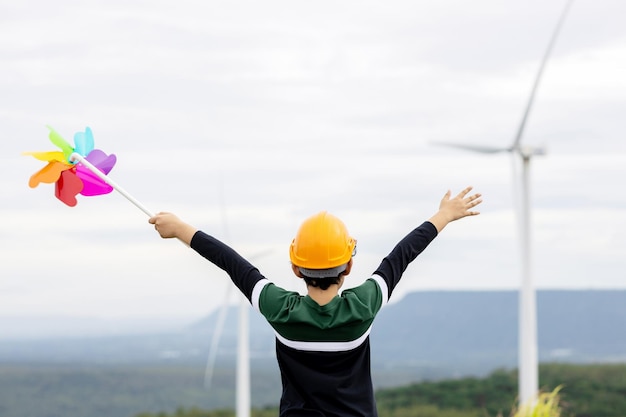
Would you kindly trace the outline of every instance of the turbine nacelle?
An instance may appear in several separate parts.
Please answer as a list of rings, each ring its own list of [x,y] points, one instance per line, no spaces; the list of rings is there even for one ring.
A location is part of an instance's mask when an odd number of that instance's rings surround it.
[[[541,156],[546,155],[547,151],[547,149],[543,146],[539,147],[527,146],[522,146],[517,149],[517,152],[524,158],[529,158],[533,156]]]

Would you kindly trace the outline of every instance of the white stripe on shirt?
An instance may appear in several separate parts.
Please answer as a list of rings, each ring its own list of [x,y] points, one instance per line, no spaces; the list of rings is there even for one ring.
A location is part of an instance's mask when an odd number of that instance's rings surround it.
[[[276,338],[283,344],[291,348],[302,351],[334,352],[348,351],[356,348],[362,344],[369,335],[372,327],[370,326],[365,333],[355,340],[343,342],[332,341],[326,342],[317,342],[297,341],[286,339],[277,332],[275,332]]]
[[[386,281],[380,276],[376,274],[373,274],[371,278],[372,279],[377,283],[380,288],[382,294],[382,300],[381,309],[387,304],[389,295],[388,288]]]
[[[259,301],[261,293],[264,287],[271,282],[267,279],[260,279],[255,285],[253,289],[251,297],[251,301],[253,308],[259,312],[260,314],[260,305]]]

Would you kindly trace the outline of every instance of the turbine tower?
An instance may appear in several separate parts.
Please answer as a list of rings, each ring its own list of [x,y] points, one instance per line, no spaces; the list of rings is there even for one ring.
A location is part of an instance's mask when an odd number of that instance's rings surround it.
[[[519,214],[520,218],[521,264],[522,280],[519,292],[518,363],[519,403],[524,404],[536,401],[538,390],[538,354],[536,300],[536,293],[532,275],[530,219],[530,180],[529,176],[531,157],[545,154],[545,149],[541,147],[522,146],[521,142],[526,125],[542,75],[568,11],[574,0],[568,0],[563,10],[551,37],[537,73],[519,126],[512,145],[506,148],[486,146],[446,143],[440,144],[468,150],[476,152],[489,154],[506,152],[519,157],[522,163],[521,182],[520,209]]]

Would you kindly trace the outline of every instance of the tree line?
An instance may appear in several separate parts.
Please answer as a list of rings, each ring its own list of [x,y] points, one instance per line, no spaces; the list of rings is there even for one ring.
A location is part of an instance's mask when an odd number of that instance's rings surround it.
[[[497,370],[482,378],[473,377],[436,381],[425,381],[401,387],[380,389],[376,393],[379,417],[505,417],[512,416],[516,410],[517,380],[517,370]],[[558,402],[561,417],[626,417],[626,364],[540,364],[539,374],[541,391],[548,393],[558,391]],[[236,414],[230,409],[206,410],[195,408],[180,408],[173,412],[141,413],[134,417],[232,417]],[[252,409],[251,417],[274,417],[278,415],[278,409],[274,407]]]

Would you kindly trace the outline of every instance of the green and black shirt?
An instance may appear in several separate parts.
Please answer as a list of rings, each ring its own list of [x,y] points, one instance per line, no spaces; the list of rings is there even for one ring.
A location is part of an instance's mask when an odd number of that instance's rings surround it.
[[[283,387],[280,406],[280,417],[292,417],[323,416],[328,417],[377,416],[370,370],[370,347],[369,336],[374,318],[388,300],[406,268],[428,245],[438,235],[433,223],[425,222],[403,238],[383,260],[371,277],[358,287],[344,290],[328,304],[321,306],[308,296],[303,296],[296,292],[288,291],[273,284],[252,265],[227,245],[198,230],[191,242],[191,247],[204,257],[228,273],[234,283],[271,325],[276,335],[276,351]]]

